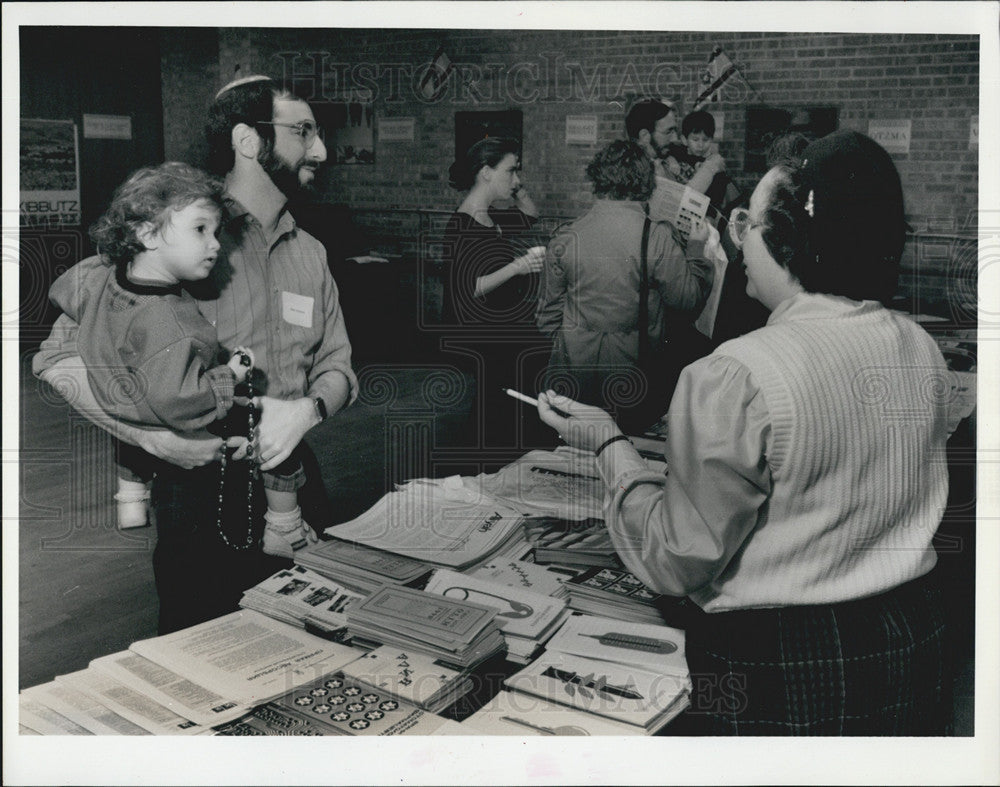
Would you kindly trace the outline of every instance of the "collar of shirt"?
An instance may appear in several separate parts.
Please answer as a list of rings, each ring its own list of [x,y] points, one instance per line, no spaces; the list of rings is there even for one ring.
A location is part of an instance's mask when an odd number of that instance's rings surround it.
[[[820,293],[800,292],[779,304],[771,314],[767,322],[768,325],[786,321],[851,317],[870,315],[883,308],[879,302],[870,300],[858,301],[842,296]]]
[[[603,197],[599,197],[594,200],[593,206],[594,210],[599,212],[630,213],[634,212],[640,214],[644,213],[643,203],[629,200],[619,200]]]
[[[253,224],[260,227],[260,222],[236,199],[227,192],[223,197],[224,223],[228,229],[233,230],[235,222],[239,221],[243,224]],[[297,225],[286,204],[280,212],[275,238],[293,234],[297,230]]]
[[[171,284],[146,280],[133,281],[129,279],[123,266],[115,265],[115,278],[118,285],[124,290],[136,295],[154,295],[159,296],[171,294],[181,295],[181,287],[179,283]]]

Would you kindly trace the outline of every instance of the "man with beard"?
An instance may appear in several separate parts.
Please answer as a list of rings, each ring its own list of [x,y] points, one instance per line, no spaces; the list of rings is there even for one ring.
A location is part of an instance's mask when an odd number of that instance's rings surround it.
[[[671,147],[680,143],[676,111],[669,102],[653,98],[638,100],[628,111],[625,120],[627,136],[640,146],[654,163],[657,179],[678,180],[663,161],[671,154]],[[716,175],[725,171],[725,159],[717,152],[707,157],[686,185],[703,194],[707,191]],[[665,216],[654,216],[653,220],[666,220]],[[653,197],[651,204],[659,202]]]
[[[216,265],[203,287],[192,289],[202,313],[216,328],[221,347],[250,347],[256,360],[255,389],[263,394],[252,399],[259,421],[251,448],[260,470],[271,470],[287,460],[310,429],[354,399],[358,387],[337,292],[322,244],[297,227],[286,207],[288,199],[313,181],[316,169],[327,157],[310,106],[289,88],[261,75],[231,82],[217,94],[208,114],[209,169],[225,177],[224,214],[219,236],[221,247]],[[115,421],[97,407],[75,347],[76,325],[62,314],[34,360],[34,372],[61,390],[73,390],[72,405],[107,431],[163,460],[153,483],[152,504],[158,533],[153,565],[160,605],[159,633],[174,631],[237,609],[242,591],[289,563],[262,550],[264,496],[251,462],[239,461],[248,450],[244,440],[235,454],[223,439],[211,435],[142,429]],[[291,527],[278,523],[277,536],[285,526],[289,542],[302,528],[297,520]],[[99,256],[79,264],[101,266]]]

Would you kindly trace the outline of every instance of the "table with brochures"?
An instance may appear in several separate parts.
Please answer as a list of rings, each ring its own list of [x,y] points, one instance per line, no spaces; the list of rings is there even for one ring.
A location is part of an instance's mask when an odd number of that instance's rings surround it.
[[[297,552],[293,565],[245,592],[239,611],[174,633],[133,643],[126,651],[95,659],[86,669],[20,692],[21,734],[124,735],[670,735],[669,723],[687,707],[691,684],[684,653],[684,632],[665,622],[661,611],[685,602],[664,599],[644,586],[619,563],[601,522],[604,491],[593,456],[564,446],[554,451],[532,451],[493,475],[411,480],[398,486],[357,519],[327,529],[324,540]],[[643,449],[652,467],[660,466],[655,439]]]

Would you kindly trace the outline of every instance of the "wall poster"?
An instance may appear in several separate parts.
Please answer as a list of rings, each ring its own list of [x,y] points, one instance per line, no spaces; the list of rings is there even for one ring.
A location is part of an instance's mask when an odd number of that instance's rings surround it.
[[[370,101],[331,101],[312,104],[317,123],[324,133],[328,157],[327,162],[331,164],[374,164],[374,104]]]
[[[71,120],[20,119],[20,226],[78,226],[81,221],[78,132],[76,124]]]

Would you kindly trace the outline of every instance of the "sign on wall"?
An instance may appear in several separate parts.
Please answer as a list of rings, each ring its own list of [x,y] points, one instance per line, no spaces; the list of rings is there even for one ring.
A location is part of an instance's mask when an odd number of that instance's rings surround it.
[[[566,144],[578,144],[593,145],[597,143],[597,132],[598,120],[596,115],[566,116],[565,138]]]
[[[132,140],[132,131],[131,116],[94,114],[83,114],[83,134],[85,139],[107,139]]]
[[[970,129],[969,134],[968,149],[972,150],[974,149],[978,149],[979,145],[979,115],[975,115],[970,118]]]
[[[909,119],[901,120],[869,120],[868,136],[877,142],[890,154],[908,154],[910,149],[911,129],[912,121]]]
[[[20,226],[56,226],[79,225],[81,221],[78,139],[77,126],[72,120],[21,119],[20,124]]]
[[[378,121],[378,133],[379,141],[413,141],[415,132],[415,119],[412,117],[402,117],[400,118],[383,118]]]

